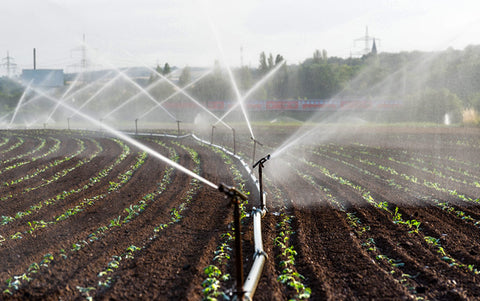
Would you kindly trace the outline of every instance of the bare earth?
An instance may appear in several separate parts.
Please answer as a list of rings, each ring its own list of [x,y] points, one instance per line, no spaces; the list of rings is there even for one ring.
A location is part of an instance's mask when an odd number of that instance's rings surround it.
[[[299,291],[277,279],[285,272],[283,251],[274,240],[284,231],[278,225],[286,217],[290,217],[291,230],[286,246],[295,250],[294,264],[289,267],[303,285],[311,289],[311,300],[407,300],[419,298],[434,300],[477,300],[480,296],[480,244],[478,240],[480,220],[480,130],[459,128],[369,127],[339,130],[326,127],[314,131],[317,138],[299,142],[285,152],[265,163],[265,183],[269,212],[262,221],[264,249],[269,256],[254,298],[260,300],[298,298]],[[207,277],[203,269],[215,263],[224,273],[234,275],[234,255],[224,264],[214,260],[215,254],[231,229],[232,210],[223,194],[203,183],[194,184],[189,176],[169,168],[165,163],[148,155],[141,162],[139,150],[129,145],[129,153],[122,158],[123,144],[104,134],[44,130],[40,131],[0,131],[0,299],[81,300],[91,297],[96,300],[201,300],[204,296],[202,284]],[[231,167],[219,153],[191,138],[178,139],[144,136],[138,140],[216,184],[240,185]],[[257,146],[256,158],[275,151],[295,131],[295,127],[265,126],[258,135],[264,146]],[[250,269],[253,245],[250,217],[243,219],[245,271]],[[247,162],[251,162],[252,142],[247,132],[237,137],[237,149]],[[245,174],[246,190],[251,192],[247,209],[258,205],[258,195]],[[234,287],[234,278],[220,282],[219,290],[230,294]],[[219,134],[215,142],[232,148],[231,136]],[[334,131],[327,139],[321,139],[322,133]],[[197,162],[189,149],[199,154]],[[138,204],[144,204],[143,210],[136,210]],[[241,170],[236,161],[232,165]]]

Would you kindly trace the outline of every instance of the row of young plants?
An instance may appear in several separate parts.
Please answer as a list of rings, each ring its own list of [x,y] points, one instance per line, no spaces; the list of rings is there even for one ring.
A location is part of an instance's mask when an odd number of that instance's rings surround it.
[[[296,172],[302,178],[316,190],[322,193],[325,197],[326,201],[332,205],[338,210],[344,214],[349,225],[353,230],[357,238],[360,242],[361,247],[366,250],[372,260],[379,263],[381,267],[383,262],[389,269],[387,272],[402,285],[407,288],[407,291],[411,293],[413,299],[422,300],[422,297],[414,296],[417,292],[415,290],[416,284],[414,279],[418,274],[414,276],[408,273],[403,269],[405,264],[401,260],[392,258],[380,250],[372,236],[369,236],[370,226],[363,224],[354,211],[349,211],[342,202],[338,201],[336,197],[331,193],[330,189],[327,188],[318,184],[312,176],[304,173],[292,167]],[[410,224],[411,221],[404,221],[398,213],[398,208],[397,206],[392,218],[394,223]],[[382,203],[381,205],[377,205],[378,208],[385,210],[391,214],[393,213],[386,208],[386,203]],[[418,233],[419,222],[417,227],[410,231],[411,234],[413,232]],[[335,174],[329,173],[333,178],[337,177]],[[364,196],[369,196],[369,193]]]
[[[448,213],[453,215],[458,218],[459,218],[465,222],[470,223],[477,227],[480,227],[480,220],[477,218],[475,218],[461,210],[452,205],[447,202],[442,202],[429,196],[423,196],[422,199],[428,201]],[[390,167],[386,169],[380,165],[377,165],[375,162],[360,158],[355,158],[360,162],[367,165],[377,167],[381,170],[387,171],[392,175],[401,177],[405,180],[410,182],[415,185],[422,185],[414,177],[405,175],[398,172],[394,169]],[[398,190],[410,193],[411,189],[408,187],[403,186],[392,179],[387,180],[388,185],[393,187]],[[466,266],[470,271],[475,272],[476,268],[471,265]],[[376,177],[374,178],[380,179],[380,177],[364,171],[364,173]],[[335,158],[329,157],[330,160]],[[427,241],[431,241],[434,239],[430,239]]]
[[[402,285],[407,289],[413,299],[420,300],[424,300],[424,297],[416,295],[419,293],[424,293],[423,287],[417,278],[421,273],[411,274],[412,267],[406,266],[404,262],[400,259],[396,259],[382,252],[376,243],[372,234],[369,235],[371,229],[369,225],[363,224],[354,211],[349,211],[339,202],[335,200],[334,196],[330,193],[328,189],[317,185],[311,176],[304,175],[304,178],[309,178],[312,183],[325,191],[328,201],[336,206],[341,211],[345,213],[348,224],[353,229],[356,236],[359,240],[361,245],[367,252],[374,261],[383,262],[389,269],[388,273]],[[372,205],[381,210],[388,212],[394,224],[406,225],[409,233],[418,235],[420,232],[419,223],[414,223],[403,219],[398,207],[395,207],[395,210],[390,210],[388,202],[377,202],[371,197],[369,192],[365,190],[361,187],[350,182],[325,169],[323,169],[325,175],[332,179],[336,180],[343,185],[346,185],[357,190],[362,190],[362,198]],[[430,236],[422,236],[426,238]]]
[[[108,288],[112,286],[114,282],[112,275],[120,266],[121,262],[135,257],[134,252],[144,249],[160,236],[161,231],[172,225],[180,222],[183,218],[182,214],[188,207],[191,202],[202,186],[198,180],[192,177],[189,184],[190,187],[182,197],[178,206],[170,209],[170,220],[159,224],[153,228],[153,233],[142,246],[136,247],[132,251],[131,245],[123,254],[111,256],[111,260],[103,270],[97,273],[98,281],[96,287],[95,285],[89,286],[95,289],[102,287],[104,288]],[[189,153],[190,157],[195,164],[193,171],[198,174],[201,172],[200,163],[200,159],[197,152],[193,149],[176,142],[171,143],[185,150]],[[168,172],[165,174],[164,179],[159,185],[161,189],[158,194],[162,193],[167,187],[171,180],[171,176],[174,170],[173,167],[167,167]],[[175,163],[179,158],[173,147]],[[123,224],[127,222],[128,215],[123,221]]]
[[[1,162],[0,161],[0,165],[5,165],[10,162],[21,159],[22,158],[27,157],[36,153],[37,152],[38,152],[44,148],[46,144],[46,139],[41,137],[40,137],[36,139],[40,140],[39,141],[39,144],[34,148],[28,151],[29,152],[22,153],[12,157],[5,159]]]
[[[0,151],[0,154],[4,154],[12,151],[21,146],[25,141],[22,137],[16,137],[17,141],[15,144],[13,144],[9,147],[5,149]]]
[[[295,232],[291,224],[295,217],[287,212],[287,207],[285,203],[285,199],[281,190],[271,181],[265,175],[264,178],[265,187],[269,188],[270,194],[269,199],[278,206],[280,211],[273,214],[281,219],[275,226],[277,235],[273,239],[274,246],[277,250],[277,258],[276,262],[280,272],[277,281],[283,285],[294,290],[294,292],[288,295],[289,300],[308,300],[311,296],[311,288],[305,284],[305,277],[297,271],[296,266],[295,258],[297,254],[293,244],[290,243]]]
[[[478,175],[473,174],[480,169],[480,163],[462,160],[449,155],[444,158],[438,155],[433,155],[433,154],[417,152],[414,156],[410,154],[408,150],[390,150],[389,154],[401,154],[407,157],[412,163],[409,164],[415,164],[419,163],[423,165],[429,165],[435,170],[439,168],[446,170],[452,173],[460,175],[463,178],[470,178],[475,187],[480,187],[480,184],[478,180]],[[374,156],[383,159],[390,160],[394,158],[391,155],[387,157],[381,155],[375,155],[368,151],[369,148],[381,151],[382,147],[368,146],[358,143],[354,144],[354,145],[363,149],[364,150],[358,152],[362,154]],[[453,168],[447,164],[442,164],[441,161],[445,161],[465,166],[465,168],[457,167],[459,168]],[[467,184],[466,180],[461,183]]]
[[[232,249],[232,245],[235,239],[233,221],[228,224],[228,230],[220,235],[220,240],[219,244],[214,252],[214,256],[211,264],[204,268],[205,279],[202,283],[203,291],[203,299],[206,300],[231,299],[228,293],[227,294],[228,289],[224,287],[224,284],[231,279],[231,275],[226,271],[231,267]],[[250,194],[246,189],[246,182],[240,170],[238,169],[231,156],[230,156],[220,149],[213,146],[198,143],[203,147],[207,147],[220,156],[224,163],[229,169],[232,175],[235,185],[240,191],[246,195]],[[240,215],[241,223],[244,224],[244,219],[247,215],[245,207],[248,203],[248,201],[242,201],[240,205]]]
[[[45,171],[52,167],[69,160],[82,152],[77,152],[70,156],[61,159],[57,159],[53,162],[48,162],[45,166],[37,167],[33,173],[29,173],[19,177],[19,178],[9,180],[0,184],[3,186],[10,186],[32,178]],[[6,171],[12,170],[19,167],[36,161],[51,155],[58,151],[60,148],[61,141],[55,138],[51,138],[55,141],[55,144],[46,152],[31,159],[16,163],[6,167],[0,170],[0,174]],[[84,142],[80,140],[76,139],[79,144],[82,151],[85,149]]]
[[[376,207],[384,210],[388,212],[392,215],[392,220],[395,224],[404,225],[408,227],[410,233],[416,233],[422,236],[423,239],[428,242],[440,239],[438,238],[434,238],[430,236],[422,234],[420,226],[420,222],[414,219],[410,220],[406,220],[402,218],[402,215],[399,211],[398,207],[392,205],[387,202],[376,202],[370,194],[370,193],[360,186],[352,183],[348,180],[342,178],[332,173],[325,168],[317,165],[311,162],[306,162],[311,166],[320,168],[323,172],[326,175],[333,179],[337,179],[339,183],[353,188],[362,194],[362,198]],[[466,270],[475,274],[478,274],[478,270],[472,265],[465,264],[458,260],[456,260],[442,248],[440,252],[436,253],[442,255],[440,259],[454,266]],[[326,155],[322,155],[330,160],[334,160],[361,171],[365,174],[369,175],[373,175],[372,173],[348,162],[332,157]],[[394,210],[390,210],[390,208],[394,207],[396,208]],[[378,174],[374,176],[378,179]]]
[[[46,200],[42,200],[32,205],[24,211],[19,211],[13,216],[8,216],[2,215],[0,218],[0,226],[25,217],[37,212],[40,210],[57,202],[84,191],[98,183],[102,178],[106,177],[113,168],[124,160],[131,152],[129,147],[119,140],[115,140],[122,148],[122,152],[114,162],[87,180],[83,186],[73,188],[67,191],[63,191],[52,197]],[[96,140],[97,150],[91,156],[80,161],[74,166],[57,173],[47,183],[54,183],[53,179],[57,179],[61,176],[64,176],[75,169],[89,162],[104,150],[102,147]],[[42,186],[37,186],[24,189],[23,193],[33,190]],[[5,197],[12,197],[14,195],[10,194]],[[4,198],[0,199],[1,200],[5,200]]]
[[[436,190],[440,192],[445,193],[458,198],[466,202],[476,202],[476,203],[480,202],[480,198],[475,199],[471,197],[467,196],[456,191],[456,189],[449,189],[444,187],[440,184],[435,182],[425,180],[421,181],[415,176],[397,172],[390,167],[385,167],[381,166],[379,168],[385,171],[389,172],[393,175],[399,176],[404,179],[410,182],[417,184],[421,184],[426,187],[432,189]],[[378,165],[374,162],[370,160],[363,158],[358,159],[358,160],[369,165]],[[356,159],[349,155],[344,153],[339,152],[335,152],[335,154],[352,159]],[[324,156],[327,151],[323,151],[324,155],[319,152],[314,152],[315,154]],[[360,168],[355,166],[356,169]],[[354,166],[353,164],[350,165]]]
[[[1,140],[2,138],[2,141],[0,141],[0,148],[2,147],[9,142],[9,138],[5,137],[0,137]]]
[[[117,176],[118,181],[110,181],[106,192],[89,198],[85,198],[73,207],[69,208],[63,213],[52,218],[52,220],[48,222],[40,221],[33,221],[28,223],[30,227],[25,233],[31,234],[36,230],[40,228],[44,228],[50,225],[53,225],[72,217],[81,212],[85,210],[85,208],[89,206],[93,206],[97,200],[104,199],[109,194],[117,191],[128,182],[136,171],[144,164],[147,154],[146,152],[140,152],[136,158],[135,162],[124,172]]]
[[[109,192],[113,192],[110,188],[113,186],[111,181],[107,192],[84,200],[79,204],[74,207],[69,209],[64,213],[58,216],[54,217],[52,221],[47,222],[41,221],[28,222],[30,228],[24,232],[30,234],[37,230],[62,221],[84,210],[84,206],[90,206],[94,204],[96,200],[105,198]],[[23,275],[10,277],[6,280],[7,288],[4,292],[6,294],[11,294],[22,284],[29,282],[38,269],[32,271],[31,266],[37,266],[37,263],[32,263]],[[146,152],[141,152],[137,157],[135,163],[130,166],[127,171],[117,176],[119,180],[114,186],[119,189],[129,180],[135,171],[142,166],[145,161],[146,156]],[[132,218],[145,210],[146,206],[146,200],[152,197],[147,195],[136,205],[131,205],[124,209],[128,214],[123,221],[125,223],[129,222]],[[125,156],[120,156],[115,163],[97,174],[105,177],[109,173],[108,169],[112,169],[122,161],[130,154],[130,148],[125,144],[119,141],[124,147],[124,152]],[[109,226],[102,226],[88,236],[88,241],[92,242],[97,240],[109,230]],[[72,244],[71,253],[79,250],[88,244],[87,240],[83,240]],[[60,249],[57,253],[64,259],[68,257],[67,253],[64,249]],[[115,227],[118,223],[110,221],[110,227]],[[15,279],[15,286],[13,287],[9,284]],[[17,232],[16,234],[20,239],[22,233]],[[94,181],[89,181],[96,183],[98,179]],[[82,292],[82,287],[78,289]],[[50,254],[52,258],[53,262],[53,255]]]
[[[294,247],[290,242],[290,238],[294,233],[291,223],[294,217],[294,216],[283,213],[280,214],[281,221],[276,224],[277,235],[274,239],[274,244],[279,250],[279,254],[277,257],[279,261],[278,264],[281,270],[281,274],[277,277],[277,281],[295,290],[295,295],[289,297],[289,300],[302,300],[309,299],[311,295],[311,289],[304,284],[305,277],[298,272],[295,267],[295,258],[298,254]]]
[[[102,226],[88,236],[88,238],[73,244],[70,252],[75,252],[83,248],[89,243],[96,241],[107,234],[107,232],[114,228],[119,227],[127,223],[144,211],[150,202],[154,201],[155,197],[162,193],[167,187],[171,181],[171,176],[175,170],[171,167],[167,167],[167,170],[162,181],[158,186],[157,191],[146,195],[135,205],[131,205],[123,210],[127,213],[123,220],[120,216],[110,221],[108,225]],[[77,290],[87,299],[91,299],[90,293],[100,287],[109,287],[113,282],[111,275],[120,265],[120,260],[131,259],[134,257],[134,253],[145,247],[138,247],[131,245],[122,254],[113,256],[111,261],[107,265],[105,269],[98,273],[99,280],[97,285],[84,287],[77,286]],[[185,194],[183,203],[177,208],[171,208],[171,221],[165,224],[161,224],[154,228],[154,232],[153,236],[149,238],[150,241],[156,238],[161,229],[165,229],[169,225],[180,221],[182,217],[181,212],[186,209],[186,205],[190,202],[200,185],[196,179],[193,179],[191,184],[193,184],[191,189]],[[200,164],[198,156],[192,148],[188,150],[198,167],[198,173]],[[174,149],[170,148],[170,159],[177,162],[179,158]],[[58,252],[64,259],[68,258],[64,249]],[[162,145],[164,143],[159,142],[157,142]]]
[[[474,199],[457,192],[456,190],[448,189],[443,187],[438,183],[424,180],[423,182],[420,182],[417,177],[398,172],[391,167],[386,168],[386,167],[379,165],[375,162],[364,158],[359,157],[353,158],[352,156],[342,153],[337,153],[335,154],[351,159],[356,160],[363,164],[376,167],[393,175],[401,178],[408,182],[412,183],[416,185],[420,185],[456,197],[461,200],[467,202],[475,202],[479,203],[480,199]],[[389,185],[405,191],[409,190],[407,187],[403,187],[392,179],[388,179],[387,181]],[[376,178],[381,178],[377,175],[375,175]],[[315,154],[320,155],[319,152]],[[336,160],[331,157],[328,158]],[[325,156],[327,154],[322,154]],[[349,164],[352,166],[354,164]]]
[[[94,140],[96,147],[96,151],[92,155],[88,157],[78,161],[74,166],[58,171],[52,176],[50,178],[44,179],[42,177],[42,182],[36,186],[32,186],[24,188],[21,192],[17,193],[9,193],[1,197],[0,196],[0,201],[5,201],[12,198],[19,196],[46,186],[50,184],[54,183],[71,172],[83,165],[85,165],[91,161],[96,157],[104,150],[98,141]],[[124,144],[116,140],[115,140],[120,146],[124,147]],[[66,193],[65,191],[62,193]]]

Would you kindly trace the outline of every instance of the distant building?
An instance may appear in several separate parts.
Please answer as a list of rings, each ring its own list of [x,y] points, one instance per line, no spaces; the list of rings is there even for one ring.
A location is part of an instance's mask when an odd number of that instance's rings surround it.
[[[21,79],[24,84],[30,84],[34,86],[51,88],[64,86],[64,82],[65,78],[64,73],[62,69],[23,69],[22,72]]]
[[[375,55],[377,54],[377,49],[375,41],[375,39],[373,39],[373,43],[371,51],[372,54]]]

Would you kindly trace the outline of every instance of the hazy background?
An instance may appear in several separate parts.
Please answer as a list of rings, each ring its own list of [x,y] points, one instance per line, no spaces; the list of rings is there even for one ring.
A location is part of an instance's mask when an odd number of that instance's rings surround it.
[[[87,44],[113,64],[120,66],[138,65],[139,61],[152,65],[168,63],[175,66],[211,66],[214,60],[219,58],[219,49],[208,21],[209,17],[217,29],[227,62],[233,66],[239,66],[241,61],[241,47],[243,47],[243,64],[252,67],[258,66],[258,54],[263,51],[282,54],[288,63],[298,63],[309,57],[315,49],[325,49],[330,57],[335,56],[346,58],[357,53],[363,49],[365,43],[355,40],[364,36],[366,25],[369,30],[369,36],[377,38],[378,52],[395,52],[416,50],[429,51],[443,50],[449,47],[461,49],[470,44],[480,44],[480,1],[400,0],[369,0],[287,1],[283,0],[203,1],[181,0],[170,1],[146,0],[2,0],[0,12],[0,58],[7,57],[7,50],[17,65],[17,75],[23,68],[32,68],[32,49],[37,48],[37,68],[63,68],[66,72],[73,71],[80,63],[82,37],[85,33]],[[5,68],[0,68],[0,74],[5,74]]]

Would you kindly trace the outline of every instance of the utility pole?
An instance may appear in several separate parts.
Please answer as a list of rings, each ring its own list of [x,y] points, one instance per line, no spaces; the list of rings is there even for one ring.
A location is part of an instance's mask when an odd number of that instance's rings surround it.
[[[81,48],[82,55],[81,62],[81,67],[83,72],[85,72],[87,68],[87,64],[86,47],[85,38],[85,34],[83,34],[83,42]]]
[[[15,70],[17,65],[18,64],[14,63],[14,58],[10,56],[8,50],[7,53],[7,57],[3,58],[2,61],[3,62],[1,65],[6,68],[7,72],[7,76],[10,77],[12,73],[15,73]]]
[[[75,70],[80,73],[85,74],[90,66],[87,55],[87,49],[85,39],[85,34],[83,34],[83,41],[81,45],[71,50],[73,52],[80,52],[80,63],[79,65],[75,64],[74,67],[79,69]]]
[[[375,40],[376,41],[379,41],[380,39],[369,36],[368,30],[368,26],[366,26],[365,36],[359,38],[354,40],[354,44],[356,44],[356,42],[363,42],[364,44],[364,48],[358,53],[360,56],[369,54],[373,48],[369,46],[372,41],[375,44]],[[375,49],[376,49],[376,45],[375,45]]]

